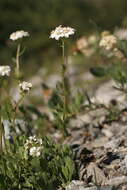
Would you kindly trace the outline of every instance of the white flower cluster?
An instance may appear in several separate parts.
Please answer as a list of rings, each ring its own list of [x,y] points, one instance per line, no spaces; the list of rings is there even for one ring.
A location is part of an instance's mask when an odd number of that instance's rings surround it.
[[[29,152],[29,155],[35,157],[39,157],[41,155],[42,147],[43,149],[42,144],[42,139],[38,139],[34,136],[30,136],[26,141],[25,146],[24,144],[25,149]]]
[[[19,84],[19,86],[22,92],[30,92],[28,91],[32,88],[32,84],[28,82],[23,81],[23,82]]]
[[[0,76],[9,76],[11,71],[11,70],[10,66],[0,66]]]
[[[39,157],[41,153],[42,147],[31,147],[29,151],[29,154],[34,157]]]
[[[94,53],[95,49],[94,47],[97,41],[97,37],[94,35],[89,35],[91,36],[87,37],[84,36],[80,38],[76,41],[76,51],[79,52],[83,53],[86,57],[89,57]]]
[[[107,50],[112,50],[114,47],[115,49],[115,47],[117,43],[117,38],[113,35],[106,35],[105,37],[104,35],[100,41],[99,46],[105,48]]]
[[[25,31],[21,30],[19,31],[17,31],[15,32],[10,35],[10,39],[14,41],[24,37],[28,37],[29,35],[29,33]]]
[[[75,33],[75,29],[74,29],[70,27],[62,27],[61,25],[57,27],[56,28],[56,29],[51,32],[50,37],[51,38],[55,38],[53,39],[60,40],[58,39],[65,37],[63,38],[68,38],[69,36],[74,34]]]

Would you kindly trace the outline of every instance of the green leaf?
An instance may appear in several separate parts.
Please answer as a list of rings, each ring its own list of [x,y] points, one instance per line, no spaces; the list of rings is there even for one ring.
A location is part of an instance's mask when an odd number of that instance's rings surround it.
[[[119,51],[120,50],[121,50],[123,54],[127,57],[127,50],[126,52],[127,48],[127,41],[123,40],[120,40],[118,44]]]
[[[99,77],[103,77],[107,75],[108,75],[107,68],[100,67],[96,67],[94,68],[90,68],[90,71],[94,76]]]
[[[74,164],[71,158],[70,157],[66,157],[65,160],[65,166],[62,166],[62,172],[66,180],[66,182],[70,181],[74,172]]]
[[[5,99],[4,104],[3,102],[4,106],[1,106],[0,112],[3,118],[4,119],[8,119],[9,121],[12,117],[14,112],[13,106],[10,99],[8,98],[9,99]]]

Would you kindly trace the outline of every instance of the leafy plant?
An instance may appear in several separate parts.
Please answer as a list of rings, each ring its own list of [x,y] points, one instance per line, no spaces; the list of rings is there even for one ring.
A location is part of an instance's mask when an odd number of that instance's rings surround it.
[[[7,143],[7,152],[6,154],[0,155],[0,188],[4,188],[10,190],[16,189],[18,190],[22,189],[23,190],[27,189],[34,190],[32,189],[41,190],[48,190],[57,189],[57,187],[61,185],[65,186],[66,184],[70,182],[75,173],[75,168],[73,160],[73,154],[70,148],[66,145],[62,145],[54,143],[51,138],[47,137],[46,136],[43,140],[43,149],[42,153],[40,157],[32,157],[28,155],[24,148],[25,137],[17,137],[14,139],[15,143],[13,144]]]

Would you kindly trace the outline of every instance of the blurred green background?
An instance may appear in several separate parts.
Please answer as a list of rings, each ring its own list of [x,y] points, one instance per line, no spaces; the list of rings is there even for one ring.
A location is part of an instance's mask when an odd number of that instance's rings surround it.
[[[39,67],[47,62],[52,62],[53,58],[58,56],[59,52],[56,48],[57,46],[57,42],[49,38],[50,33],[56,26],[61,25],[74,27],[77,31],[75,36],[72,37],[72,41],[76,39],[84,34],[89,32],[100,31],[109,29],[113,29],[115,27],[127,27],[127,0],[71,0],[18,0],[0,0],[0,64],[8,64],[11,60],[12,56],[14,56],[15,51],[15,47],[9,40],[9,35],[13,32],[20,30],[25,30],[30,33],[30,37],[24,43],[27,48],[23,60],[28,67],[30,64],[35,72]]]

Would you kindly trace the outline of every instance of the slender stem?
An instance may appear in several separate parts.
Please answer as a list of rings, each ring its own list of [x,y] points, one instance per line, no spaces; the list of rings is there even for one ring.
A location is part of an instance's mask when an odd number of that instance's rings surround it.
[[[62,52],[63,64],[65,64],[65,43],[63,39],[62,41]]]
[[[20,44],[18,44],[16,56],[16,74],[19,78],[19,70],[20,64],[19,64],[20,50]]]
[[[15,130],[15,121],[17,114],[18,109],[20,104],[23,100],[24,96],[22,94],[22,96],[18,102],[16,102],[15,109],[15,110],[12,123]]]
[[[2,122],[2,118],[0,118],[0,152],[2,153],[3,150],[2,143],[3,130]]]
[[[66,84],[67,85],[66,79],[67,81],[66,76],[67,64],[66,63],[65,48],[65,43],[63,39],[62,42],[62,77],[63,87],[63,91],[64,105],[63,112],[64,112],[63,116],[63,120],[64,130],[67,135],[66,125],[66,121],[68,116],[67,117],[68,107],[68,95]]]
[[[65,53],[65,44],[63,39],[62,41],[62,60],[63,58],[62,67],[62,75],[63,89],[64,103],[64,120],[66,117],[66,85],[65,80],[66,70],[66,66]]]
[[[4,149],[7,154],[7,149],[5,136],[5,131],[3,123],[2,124],[2,136],[4,145]]]

